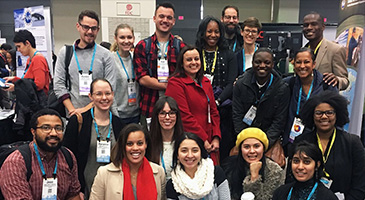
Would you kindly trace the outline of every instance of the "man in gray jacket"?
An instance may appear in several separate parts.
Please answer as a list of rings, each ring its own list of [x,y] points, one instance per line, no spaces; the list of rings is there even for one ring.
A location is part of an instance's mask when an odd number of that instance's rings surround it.
[[[107,49],[95,43],[96,38],[100,28],[98,15],[94,11],[86,10],[80,13],[76,27],[81,37],[75,41],[73,45],[73,54],[68,69],[70,77],[71,90],[66,89],[66,70],[65,61],[66,47],[61,48],[55,67],[54,86],[54,90],[57,97],[65,106],[70,116],[76,114],[81,117],[80,114],[90,109],[92,105],[88,96],[90,89],[90,83],[97,78],[105,78],[110,82],[113,88],[116,88],[116,66],[111,54]]]

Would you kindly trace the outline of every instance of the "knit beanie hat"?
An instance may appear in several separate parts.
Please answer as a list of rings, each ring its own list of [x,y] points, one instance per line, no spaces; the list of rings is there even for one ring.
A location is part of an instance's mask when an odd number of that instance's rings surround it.
[[[265,148],[265,150],[266,152],[269,146],[269,143],[268,139],[266,135],[261,129],[255,127],[251,127],[249,128],[244,129],[237,135],[236,146],[238,148],[242,141],[246,140],[248,138],[254,138],[262,142]]]

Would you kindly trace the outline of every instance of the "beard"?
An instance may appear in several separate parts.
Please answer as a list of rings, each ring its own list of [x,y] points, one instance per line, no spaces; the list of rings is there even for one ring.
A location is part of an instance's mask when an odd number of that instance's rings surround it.
[[[62,145],[62,141],[59,137],[51,136],[47,136],[44,141],[36,135],[35,134],[35,139],[37,144],[39,148],[47,152],[57,152],[60,148]],[[47,144],[47,140],[51,140],[49,139],[56,139],[58,142],[59,143],[55,146],[50,146]]]
[[[225,31],[228,35],[232,35],[232,34],[236,33],[237,29],[237,25],[236,24],[233,28],[228,26],[228,25],[232,25],[233,24],[228,24],[226,25],[225,26]]]

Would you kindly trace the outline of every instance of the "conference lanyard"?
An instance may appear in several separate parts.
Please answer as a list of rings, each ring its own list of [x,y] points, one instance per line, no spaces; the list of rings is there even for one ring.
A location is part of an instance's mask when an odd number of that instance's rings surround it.
[[[214,74],[215,67],[216,63],[217,57],[218,46],[217,46],[215,51],[213,63],[211,71],[211,74]],[[204,72],[206,71],[207,66],[205,54],[205,50],[202,51],[203,56]]]
[[[261,96],[260,99],[256,100],[255,104],[257,105],[258,102],[262,99],[264,95],[271,85],[273,80],[273,76],[271,73],[271,76],[269,84],[265,91]]]
[[[118,51],[117,50],[117,54],[124,70],[127,76],[128,82],[130,81],[129,75],[126,69],[122,59]],[[132,71],[132,80],[134,81],[135,79],[134,68],[131,55],[130,53],[129,56],[131,61]]]
[[[161,151],[160,155],[162,166],[166,174],[166,169],[163,156]]]
[[[242,71],[245,72],[245,51],[243,47],[242,51],[243,59],[243,66]],[[255,51],[256,53],[257,47],[257,45],[255,45],[254,53]]]
[[[23,76],[20,78],[24,78],[24,77],[28,70],[31,64],[32,59],[30,59],[30,60],[27,66],[26,65],[26,70],[24,72]],[[39,52],[36,50],[35,53],[34,53],[32,58]]]
[[[97,135],[97,140],[100,141],[100,136],[97,123],[96,122],[94,118],[94,111],[92,107],[91,109],[91,113],[93,120],[95,128]],[[110,118],[109,127],[108,134],[106,140],[109,141],[110,139],[111,130],[112,118],[112,114],[109,110],[109,120]]]
[[[94,59],[95,58],[96,46],[98,45],[94,44],[94,48],[91,62],[89,72],[89,76],[92,72]],[[75,49],[75,45],[73,45],[73,49],[75,58],[78,68],[80,74],[84,73],[83,72],[81,69],[78,59]]]
[[[315,56],[317,53],[317,52],[323,41],[323,38],[319,43],[315,49],[314,54]],[[308,45],[308,48],[310,48],[310,45]]]
[[[165,51],[164,56],[165,60],[167,57],[168,47],[169,41],[167,41]],[[157,45],[160,51],[160,54],[159,52],[158,56],[160,60],[162,56],[161,55],[161,50],[162,50],[160,45],[158,41],[157,40]]]
[[[312,189],[308,197],[307,196],[307,200],[310,200],[314,193],[318,185],[318,182],[316,182],[316,183]],[[287,200],[290,200],[293,188],[294,187],[292,187],[287,198]]]
[[[237,41],[237,39],[236,39],[234,44],[233,47],[233,52],[235,52]]]
[[[302,90],[303,90],[301,85],[299,92],[298,102],[297,107],[296,115],[299,115],[300,104],[301,102]],[[308,100],[311,94],[314,80],[314,77],[313,80],[312,80],[310,88],[306,98],[306,102]]]
[[[211,123],[211,118],[210,109],[211,111],[210,106],[210,100],[208,96],[205,92],[203,88],[202,83],[200,83],[200,85],[203,90],[203,91],[206,95],[208,103],[208,107],[207,105],[208,109],[207,111],[208,117],[208,123]]]
[[[333,146],[335,140],[336,134],[336,129],[334,129],[334,131],[330,145],[330,147],[329,147],[327,155],[324,155],[325,153],[321,144],[320,139],[318,133],[316,133],[318,145],[322,153],[323,161],[325,165],[327,161],[331,150]],[[325,173],[326,177],[330,177],[330,175],[325,171],[325,167],[323,167],[324,175]]]
[[[42,175],[42,176],[46,181],[47,179],[47,177],[45,172],[44,167],[42,163],[42,161],[40,157],[36,143],[33,143],[35,151],[38,161],[39,164],[41,169]],[[53,174],[53,178],[56,178],[57,167],[58,163],[58,156],[57,156],[55,164],[55,168]],[[57,155],[57,152],[56,153]]]

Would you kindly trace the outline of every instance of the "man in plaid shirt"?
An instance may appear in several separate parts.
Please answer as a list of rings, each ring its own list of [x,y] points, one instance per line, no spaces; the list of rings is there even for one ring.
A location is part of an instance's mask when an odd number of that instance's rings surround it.
[[[174,6],[168,2],[157,5],[153,19],[156,27],[156,31],[150,38],[150,48],[146,47],[146,41],[142,40],[135,46],[133,65],[135,66],[136,78],[140,85],[140,91],[141,99],[140,103],[141,111],[141,123],[146,129],[147,125],[147,121],[150,122],[150,119],[153,108],[160,95],[164,95],[164,92],[167,86],[167,77],[175,71],[177,57],[176,54],[176,48],[173,46],[174,42],[174,37],[171,33],[171,30],[175,24],[174,12],[175,12]],[[146,55],[146,48],[150,49],[150,55]],[[186,45],[181,42],[180,45],[180,49]],[[166,69],[164,71],[160,69]]]

